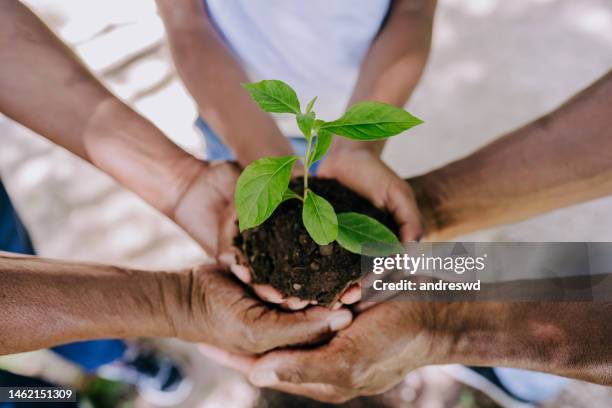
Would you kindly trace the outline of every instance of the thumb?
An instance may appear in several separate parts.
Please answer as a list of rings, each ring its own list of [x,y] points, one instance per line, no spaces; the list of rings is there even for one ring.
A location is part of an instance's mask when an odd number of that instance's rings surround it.
[[[266,333],[267,340],[264,345],[265,351],[286,346],[312,343],[320,340],[329,334],[343,329],[350,325],[353,318],[352,313],[347,309],[342,309],[333,311],[320,307],[313,307],[299,312],[291,311],[289,312],[275,309],[269,313],[264,314],[256,323],[255,329],[261,334]]]
[[[424,229],[420,211],[415,200],[413,191],[408,183],[400,179],[394,181],[388,192],[388,196],[385,203],[386,207],[391,213],[400,227],[400,234],[401,240],[404,244],[415,241],[420,241],[424,233]]]

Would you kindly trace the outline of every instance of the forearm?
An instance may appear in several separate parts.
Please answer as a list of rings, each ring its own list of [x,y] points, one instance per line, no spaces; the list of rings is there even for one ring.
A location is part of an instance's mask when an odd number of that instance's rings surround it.
[[[147,272],[93,264],[78,264],[31,257],[15,257],[0,251],[0,355],[32,350],[69,342],[89,339],[110,338],[173,336],[174,332],[168,316],[169,310],[177,310],[177,302],[183,289],[177,273]]]
[[[439,362],[481,366],[503,366],[537,370],[612,386],[612,350],[609,346],[609,340],[612,335],[612,327],[607,323],[612,312],[612,303],[576,302],[458,302],[449,304],[433,302],[437,312],[437,340],[435,344],[440,354]]]
[[[553,112],[530,124],[506,135],[465,158],[410,181],[420,202],[420,207],[427,221],[429,239],[444,239],[479,229],[524,219],[544,212],[611,194],[612,190],[612,118],[608,110],[612,102],[612,71]]]
[[[199,112],[207,123],[223,140],[234,153],[243,166],[260,157],[292,154],[292,148],[275,123],[271,116],[261,111],[240,84],[249,82],[247,75],[223,42],[213,26],[201,1],[197,0],[158,0],[157,3],[165,25],[173,57],[180,77],[197,104]]]
[[[394,0],[387,21],[370,48],[362,64],[357,82],[350,100],[349,106],[360,101],[371,100],[383,102],[401,107],[405,105],[418,83],[425,67],[430,51],[432,29],[436,4],[436,0]],[[338,138],[332,150],[344,148],[364,148],[369,149],[379,154],[384,146],[384,141],[374,142],[361,142]]]
[[[117,99],[89,72],[72,52],[32,13],[18,1],[4,1],[0,6],[0,87],[3,91],[0,95],[0,110],[8,116],[92,163],[120,181],[126,187],[134,191],[155,207],[168,214],[175,205],[174,201],[198,165],[194,159],[171,142],[149,122]]]

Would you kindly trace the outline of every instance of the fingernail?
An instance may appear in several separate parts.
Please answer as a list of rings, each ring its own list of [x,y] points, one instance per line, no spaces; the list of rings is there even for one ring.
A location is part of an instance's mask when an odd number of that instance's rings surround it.
[[[332,331],[337,331],[345,328],[351,323],[352,319],[352,315],[350,311],[346,310],[341,310],[334,313],[330,316],[329,321],[329,326]]]
[[[352,304],[357,302],[361,299],[362,293],[361,295],[361,290],[357,289],[350,289],[350,291],[344,294],[341,298],[341,302],[348,305],[348,304]]]
[[[274,371],[254,371],[249,377],[250,381],[256,386],[261,387],[265,387],[273,385],[278,383],[279,381],[278,377]]]
[[[292,297],[287,300],[287,304],[290,310],[299,310],[305,308],[309,303],[310,302],[306,300],[302,300],[296,297]]]
[[[252,286],[253,287],[258,296],[262,299],[268,302],[279,304],[285,300],[281,293],[276,290],[268,285],[257,284]]]
[[[251,280],[251,275],[248,269],[242,266],[238,265],[231,265],[230,268],[237,278],[238,277],[244,284],[249,284]]]

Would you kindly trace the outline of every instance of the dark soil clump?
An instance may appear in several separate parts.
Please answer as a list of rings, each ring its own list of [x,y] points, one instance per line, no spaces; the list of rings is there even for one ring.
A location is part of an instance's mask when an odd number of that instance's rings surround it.
[[[298,200],[290,200],[281,204],[267,221],[258,227],[245,231],[236,238],[236,244],[244,253],[254,272],[254,283],[270,284],[286,296],[296,296],[302,299],[315,300],[322,305],[331,305],[348,286],[361,278],[361,257],[348,251],[335,242],[325,246],[320,246],[311,239],[302,223],[302,203]],[[367,200],[333,180],[309,178],[309,186],[312,191],[328,200],[334,207],[337,213],[353,211],[367,215],[378,220],[395,232],[397,228],[391,215],[375,207]],[[291,182],[291,188],[300,195],[303,190],[302,179],[296,179]]]

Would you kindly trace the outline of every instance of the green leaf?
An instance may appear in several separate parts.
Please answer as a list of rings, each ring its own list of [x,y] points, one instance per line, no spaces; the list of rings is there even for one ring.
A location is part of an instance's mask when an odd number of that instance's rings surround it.
[[[235,199],[236,210],[238,214],[240,231],[257,226],[265,221],[282,201],[290,180],[292,166],[299,156],[286,156],[260,159],[247,166],[238,179],[236,186]]]
[[[335,211],[332,206],[328,201],[309,190],[304,203],[302,214],[303,223],[313,240],[320,245],[326,245],[335,240],[338,234],[338,223]]]
[[[283,194],[282,201],[283,202],[292,199],[297,199],[301,200],[303,198],[302,197],[290,189],[288,187]]]
[[[406,111],[395,106],[379,102],[362,102],[354,105],[339,119],[324,124],[320,127],[335,134],[356,140],[374,140],[383,139],[400,133],[424,122]]]
[[[283,82],[278,80],[264,80],[256,83],[248,83],[243,85],[249,92],[254,101],[257,102],[263,111],[274,113],[287,113],[300,114],[300,104],[296,92],[290,86]]]
[[[296,120],[299,128],[307,139],[309,141],[312,135],[312,130],[315,123],[315,115],[314,111],[306,114],[299,113],[296,117]]]
[[[307,104],[306,113],[310,113],[311,112],[318,97],[319,96],[316,96]]]
[[[387,253],[403,251],[400,242],[393,232],[376,220],[372,218],[362,214],[351,212],[341,213],[337,215],[338,225],[338,233],[337,240],[340,245],[349,251],[354,253],[361,254],[364,252],[364,246],[375,248],[380,248],[382,245]]]
[[[325,154],[328,150],[331,144],[333,136],[331,132],[323,129],[319,129],[317,138],[313,153],[311,157],[310,164],[314,163],[319,160],[322,159]]]

